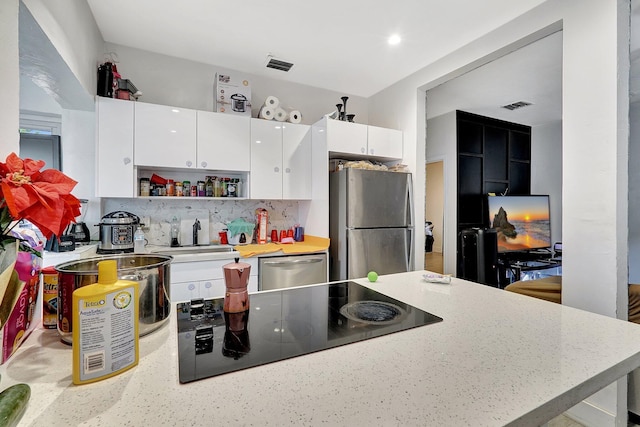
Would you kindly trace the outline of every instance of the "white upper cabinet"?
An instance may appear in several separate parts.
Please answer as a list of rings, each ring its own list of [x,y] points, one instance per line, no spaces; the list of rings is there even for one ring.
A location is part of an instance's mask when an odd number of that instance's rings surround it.
[[[363,156],[367,155],[367,125],[336,120],[327,119],[326,122],[327,142],[329,151],[336,152],[359,155]]]
[[[403,156],[403,135],[401,131],[397,130],[373,126],[368,126],[368,156],[374,156],[387,157],[401,159]]]
[[[336,120],[326,119],[327,145],[328,151],[335,153],[342,153],[352,156],[360,156],[363,158],[370,158],[374,157],[390,159],[401,159],[403,156],[403,131]]]
[[[196,168],[196,110],[136,102],[135,107],[134,146],[134,160],[136,165],[179,168]]]
[[[202,111],[197,111],[197,162],[196,167],[206,169],[244,171],[250,171],[250,118],[241,116]]]
[[[258,119],[251,119],[251,152],[250,197],[253,199],[282,199],[282,123],[278,122]]]
[[[258,119],[251,119],[251,155],[250,198],[255,199],[311,199],[312,172],[311,163],[311,128],[307,125],[296,124]]]
[[[102,97],[96,97],[97,142],[96,153],[97,157],[96,192],[96,197],[125,197],[129,198],[134,196],[134,167],[133,163],[134,149],[133,133],[134,121],[134,102]]]
[[[286,123],[283,127],[283,179],[282,183],[283,199],[312,199],[312,148],[311,127],[307,125]]]

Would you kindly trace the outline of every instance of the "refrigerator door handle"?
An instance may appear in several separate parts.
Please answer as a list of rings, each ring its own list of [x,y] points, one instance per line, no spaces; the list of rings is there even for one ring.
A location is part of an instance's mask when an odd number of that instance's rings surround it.
[[[413,189],[411,176],[412,175],[408,174],[407,179],[407,202],[408,216],[407,220],[408,222],[407,226],[412,227],[414,224],[414,218],[413,195]]]
[[[408,256],[406,262],[406,267],[407,267],[406,271],[413,271],[413,267],[414,263],[413,264],[414,244],[414,230],[412,227],[407,229],[408,235],[409,233],[408,240],[408,249],[407,254]]]

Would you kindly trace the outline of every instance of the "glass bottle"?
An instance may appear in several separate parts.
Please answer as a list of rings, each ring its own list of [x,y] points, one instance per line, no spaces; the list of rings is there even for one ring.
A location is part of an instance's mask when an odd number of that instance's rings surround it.
[[[210,176],[208,176],[205,185],[205,196],[208,197],[212,197],[214,196],[213,189],[213,181],[212,181]]]

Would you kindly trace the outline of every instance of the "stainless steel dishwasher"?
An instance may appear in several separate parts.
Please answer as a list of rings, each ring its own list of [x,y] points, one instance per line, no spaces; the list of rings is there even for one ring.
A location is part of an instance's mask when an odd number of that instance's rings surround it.
[[[316,254],[288,256],[260,257],[259,262],[259,290],[267,290],[291,287],[303,285],[327,282],[328,278],[327,259],[326,253]]]

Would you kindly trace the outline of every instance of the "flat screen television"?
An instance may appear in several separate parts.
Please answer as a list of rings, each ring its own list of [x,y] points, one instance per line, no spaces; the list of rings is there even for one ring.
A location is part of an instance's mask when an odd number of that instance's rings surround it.
[[[549,195],[527,195],[517,196],[488,196],[489,227],[497,230],[498,253],[522,251],[550,248],[551,242]]]

